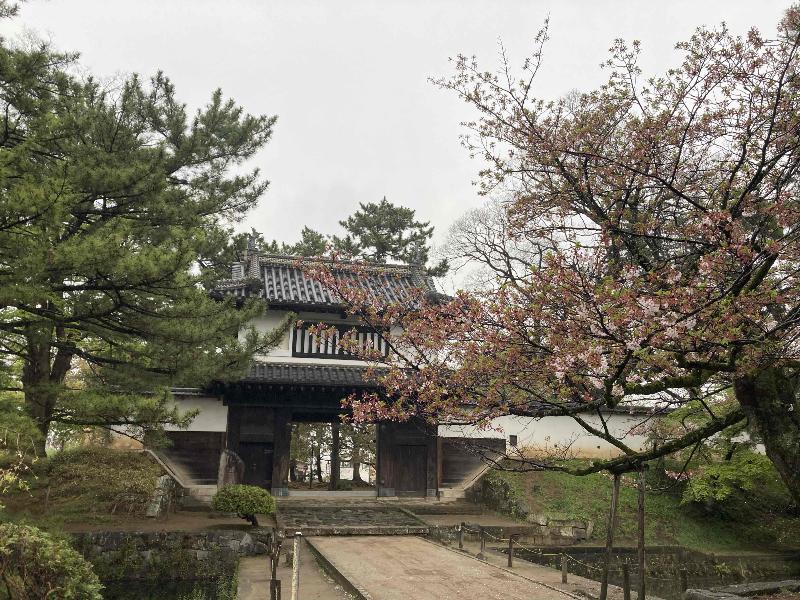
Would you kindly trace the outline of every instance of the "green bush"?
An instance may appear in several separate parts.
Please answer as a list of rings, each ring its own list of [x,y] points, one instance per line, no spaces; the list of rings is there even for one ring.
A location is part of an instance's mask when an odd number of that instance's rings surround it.
[[[684,489],[682,502],[687,503],[698,503],[708,505],[719,505],[727,502],[737,495],[751,493],[757,491],[762,495],[782,486],[777,472],[769,459],[764,455],[750,451],[736,452],[729,460],[713,463],[703,466],[698,473],[692,476]]]
[[[80,447],[59,452],[50,459],[49,468],[50,497],[55,500],[68,501],[96,513],[108,513],[125,512],[133,514],[143,514],[154,492],[158,478],[162,473],[161,467],[144,453],[111,449],[102,447]]]
[[[12,600],[34,598],[57,598],[65,600],[103,600],[100,592],[102,587],[90,564],[65,541],[59,540],[35,527],[7,523],[0,525],[0,580],[4,583],[7,594]]]
[[[240,517],[248,521],[255,527],[258,523],[255,514],[272,514],[275,510],[275,501],[269,492],[261,487],[237,484],[224,487],[215,494],[212,500],[212,508],[216,511],[220,512],[235,513]]]

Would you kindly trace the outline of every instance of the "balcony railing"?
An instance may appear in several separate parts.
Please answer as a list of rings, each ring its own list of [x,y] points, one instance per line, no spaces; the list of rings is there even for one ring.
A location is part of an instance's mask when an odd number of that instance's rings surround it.
[[[304,322],[294,328],[291,342],[292,356],[304,358],[322,358],[346,360],[363,360],[362,356],[354,355],[342,348],[339,343],[342,336],[355,329],[359,347],[368,350],[378,350],[383,356],[387,356],[389,352],[388,344],[382,334],[369,327],[343,324],[326,324],[326,331],[319,334],[313,333],[309,330],[317,324]]]

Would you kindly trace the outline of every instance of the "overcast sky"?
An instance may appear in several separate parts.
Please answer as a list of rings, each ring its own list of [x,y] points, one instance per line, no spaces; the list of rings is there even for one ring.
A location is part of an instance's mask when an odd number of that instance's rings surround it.
[[[479,167],[459,145],[460,121],[471,116],[468,107],[427,81],[429,77],[451,73],[447,58],[458,53],[476,54],[486,68],[497,66],[497,40],[502,39],[513,61],[520,64],[545,18],[550,15],[550,37],[538,83],[539,97],[554,98],[575,89],[590,89],[603,81],[600,66],[614,37],[642,40],[644,72],[652,74],[671,66],[676,61],[675,42],[687,38],[698,24],[714,25],[724,20],[734,32],[743,33],[753,25],[771,35],[788,2],[769,0],[618,1],[608,0],[399,1],[179,0],[29,0],[14,23],[1,26],[6,36],[25,28],[51,39],[57,48],[81,52],[83,65],[99,78],[134,72],[148,75],[162,69],[175,83],[179,96],[193,108],[202,105],[217,86],[252,113],[277,114],[278,120],[273,139],[255,160],[272,185],[242,227],[255,227],[270,238],[294,242],[304,224],[329,234],[338,231],[337,221],[352,213],[358,202],[376,201],[385,195],[390,201],[415,208],[419,217],[435,224],[439,240],[455,218],[482,201],[471,184]]]

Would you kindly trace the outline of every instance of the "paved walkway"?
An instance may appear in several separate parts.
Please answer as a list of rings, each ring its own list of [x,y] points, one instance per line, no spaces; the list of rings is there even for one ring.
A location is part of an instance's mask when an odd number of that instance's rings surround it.
[[[349,595],[322,570],[315,557],[304,543],[301,552],[301,564],[300,595],[303,600],[352,600],[352,596]],[[237,600],[268,600],[270,596],[269,587],[269,580],[267,570],[268,561],[267,556],[246,557],[240,560],[238,571],[238,583]],[[283,554],[279,563],[277,575],[281,581],[282,589],[282,598],[291,599],[291,566],[286,566]]]
[[[467,555],[415,536],[373,536],[369,537],[315,537],[308,540],[341,575],[348,579],[361,593],[363,597],[375,600],[448,600],[452,599],[487,600],[564,600],[578,596],[536,582],[521,575],[475,559]]]

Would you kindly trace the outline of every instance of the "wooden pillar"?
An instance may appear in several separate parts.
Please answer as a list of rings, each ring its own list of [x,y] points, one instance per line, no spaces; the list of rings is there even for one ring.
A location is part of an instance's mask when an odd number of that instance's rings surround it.
[[[392,461],[394,454],[394,446],[393,431],[391,425],[383,423],[376,424],[376,487],[378,496],[395,496]]]
[[[427,426],[427,440],[426,444],[427,448],[426,485],[426,497],[438,497],[439,472],[438,449],[438,429],[437,425]]]
[[[274,412],[273,449],[273,463],[271,485],[273,496],[288,496],[288,480],[290,456],[291,436],[291,413],[289,409],[283,408],[277,408]]]

